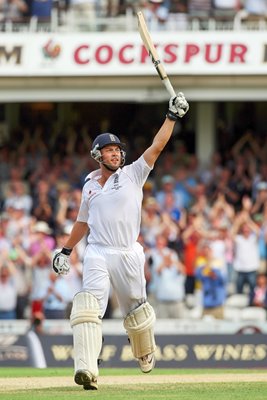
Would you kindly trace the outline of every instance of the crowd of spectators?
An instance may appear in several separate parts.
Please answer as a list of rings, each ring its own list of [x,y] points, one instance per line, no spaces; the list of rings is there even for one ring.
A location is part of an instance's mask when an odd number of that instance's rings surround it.
[[[165,24],[173,19],[173,26],[177,29],[186,29],[188,20],[195,18],[204,18],[233,19],[237,12],[243,11],[242,17],[265,17],[267,14],[267,4],[266,0],[0,0],[0,21],[5,22],[9,21],[16,22],[27,22],[31,17],[35,16],[41,21],[50,21],[52,14],[52,10],[57,10],[58,14],[62,13],[67,14],[67,21],[71,20],[71,26],[83,30],[94,31],[99,29],[104,29],[104,23],[97,24],[96,20],[99,18],[119,18],[126,15],[128,11],[133,14],[138,10],[143,10],[148,23],[151,29],[163,30],[172,25]]]
[[[210,314],[217,318],[223,318],[225,301],[235,293],[247,295],[247,305],[267,309],[267,152],[267,136],[260,139],[249,130],[224,154],[215,152],[205,165],[199,163],[195,155],[188,152],[183,144],[165,150],[144,186],[144,193],[141,230],[139,239],[146,251],[146,273],[148,296],[159,317],[181,318],[188,317],[188,310],[193,306],[187,300],[193,298],[201,307],[203,315]],[[84,127],[78,131],[71,129],[62,136],[48,135],[37,125],[31,135],[27,129],[15,131],[0,147],[0,318],[30,318],[41,314],[46,318],[68,318],[73,296],[81,287],[82,256],[87,242],[84,238],[71,254],[72,271],[66,278],[58,277],[51,273],[51,259],[54,249],[62,247],[77,215],[85,176],[98,166],[90,156],[91,138]],[[142,140],[137,138],[130,145],[128,140],[127,164],[142,152]],[[106,318],[117,316],[116,300],[111,292],[109,306]]]

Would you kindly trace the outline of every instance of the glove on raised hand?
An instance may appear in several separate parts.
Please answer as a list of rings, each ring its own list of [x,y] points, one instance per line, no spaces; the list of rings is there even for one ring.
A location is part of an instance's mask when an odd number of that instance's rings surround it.
[[[52,262],[52,267],[55,272],[60,275],[67,275],[70,269],[70,256],[72,249],[64,248],[63,246],[62,250],[58,249],[55,250]]]
[[[189,105],[183,93],[179,92],[176,96],[171,97],[169,101],[169,109],[167,115],[167,119],[168,117],[170,120],[177,121],[179,116],[180,119],[181,118],[186,114],[189,109]]]

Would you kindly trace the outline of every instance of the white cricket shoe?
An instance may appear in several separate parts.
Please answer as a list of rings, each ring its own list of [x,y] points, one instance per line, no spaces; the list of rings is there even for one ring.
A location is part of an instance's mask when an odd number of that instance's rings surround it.
[[[74,378],[75,383],[79,385],[83,385],[84,390],[97,390],[98,388],[97,380],[95,376],[94,376],[87,370],[86,370],[81,369],[76,371]]]
[[[140,368],[143,373],[147,373],[151,372],[155,365],[155,357],[154,352],[153,352],[138,359],[139,364]]]

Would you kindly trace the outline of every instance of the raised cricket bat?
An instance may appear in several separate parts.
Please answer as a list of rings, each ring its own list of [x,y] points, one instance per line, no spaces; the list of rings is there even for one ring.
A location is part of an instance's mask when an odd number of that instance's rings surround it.
[[[137,14],[138,22],[138,26],[139,32],[145,47],[148,53],[151,58],[154,65],[157,71],[157,72],[171,97],[176,95],[176,94],[170,81],[168,77],[164,67],[160,60],[156,49],[154,45],[147,27],[145,19],[141,11],[140,10]]]

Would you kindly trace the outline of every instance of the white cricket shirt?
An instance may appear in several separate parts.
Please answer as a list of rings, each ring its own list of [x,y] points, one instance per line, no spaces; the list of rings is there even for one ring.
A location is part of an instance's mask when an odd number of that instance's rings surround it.
[[[87,222],[90,230],[88,238],[88,243],[95,244],[117,248],[130,248],[136,241],[139,234],[141,219],[141,210],[143,195],[142,188],[152,168],[150,168],[142,156],[131,164],[118,169],[115,173],[111,175],[103,187],[97,182],[101,175],[100,170],[94,171],[88,175],[89,181],[83,186],[82,199],[77,219],[79,222]]]
[[[260,263],[259,247],[258,242],[258,236],[253,233],[248,236],[249,237],[245,237],[241,234],[238,234],[235,239],[235,248],[234,269],[239,272],[250,272],[258,270]]]

